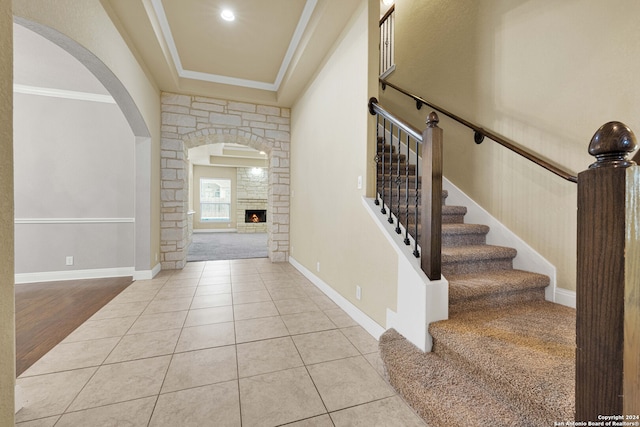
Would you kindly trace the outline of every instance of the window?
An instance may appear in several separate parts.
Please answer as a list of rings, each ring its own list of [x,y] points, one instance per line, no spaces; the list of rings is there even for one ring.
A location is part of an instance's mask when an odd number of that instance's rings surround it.
[[[206,222],[206,221],[217,222],[230,222],[231,189],[231,181],[227,179],[200,178],[200,220]]]

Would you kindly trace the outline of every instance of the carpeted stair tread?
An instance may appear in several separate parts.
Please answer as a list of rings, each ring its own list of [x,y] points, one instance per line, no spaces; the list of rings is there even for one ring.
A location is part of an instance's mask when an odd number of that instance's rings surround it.
[[[509,247],[493,245],[469,245],[471,246],[457,247],[448,247],[442,248],[443,260],[445,257],[447,262],[452,262],[472,260],[498,258],[514,258],[517,254],[516,249]]]
[[[475,274],[466,274],[450,275],[446,277],[449,283],[449,300],[450,304],[465,300],[477,298],[500,293],[507,293],[516,292],[528,289],[543,289],[550,284],[550,280],[548,276],[531,272],[514,269],[512,270],[497,270]]]
[[[513,258],[517,255],[517,251],[513,248],[490,245],[474,245],[470,246],[459,246],[443,247],[441,252],[442,256],[442,273],[446,275],[454,274],[477,273],[494,270],[511,269]]]
[[[512,403],[514,411],[523,413],[536,425],[553,425],[553,421],[573,419],[574,402],[575,354],[575,310],[567,307],[545,301],[514,304],[505,308],[461,313],[451,319],[430,324],[429,330],[434,340],[433,351],[479,380]]]
[[[503,401],[487,391],[484,386],[460,371],[455,367],[434,353],[423,353],[395,330],[391,328],[380,337],[379,346],[381,357],[387,369],[388,380],[400,393],[411,407],[432,427],[467,426],[531,426],[522,415],[512,410],[507,402]]]

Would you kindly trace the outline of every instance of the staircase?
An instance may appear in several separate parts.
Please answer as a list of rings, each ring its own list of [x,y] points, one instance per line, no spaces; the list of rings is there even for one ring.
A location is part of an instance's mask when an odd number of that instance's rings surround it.
[[[575,310],[544,300],[544,288],[549,285],[549,277],[512,268],[516,249],[486,244],[487,226],[463,223],[467,207],[446,205],[447,193],[443,192],[442,273],[449,282],[449,319],[433,323],[428,327],[433,339],[433,353],[423,353],[392,328],[381,336],[379,345],[389,382],[430,426],[552,426],[556,423],[574,420],[575,335]],[[406,170],[405,157],[394,153],[393,148],[380,142],[379,148],[395,154],[378,166],[379,181],[384,178],[385,188],[379,190],[386,207],[410,230],[415,230],[415,221],[420,222],[420,213],[413,208],[398,208],[397,198],[405,200],[407,190],[396,191],[397,179],[415,181],[415,167],[409,166],[410,176],[397,178],[398,165],[402,174]],[[408,191],[410,200],[420,197],[420,188]],[[394,183],[393,193],[387,186],[390,182]]]

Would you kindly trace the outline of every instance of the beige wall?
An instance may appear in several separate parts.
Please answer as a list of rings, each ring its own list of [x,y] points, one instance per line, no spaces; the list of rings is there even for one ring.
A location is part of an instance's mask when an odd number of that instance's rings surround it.
[[[153,82],[145,73],[109,18],[99,0],[62,0],[58,1],[36,0],[15,0],[12,11],[16,16],[50,28],[70,38],[87,49],[109,68],[126,90],[135,104],[144,121],[144,126],[151,135],[151,157],[150,161],[151,181],[151,223],[150,242],[151,252],[149,270],[155,265],[159,255],[160,223],[159,219],[160,193],[160,98],[159,91]],[[124,94],[112,94],[117,99]],[[85,59],[89,61],[94,61],[93,57]],[[101,79],[108,89],[110,87]],[[103,75],[98,77],[109,78]],[[126,117],[128,111],[124,111]]]
[[[13,181],[12,102],[13,89],[12,84],[12,38],[12,25],[11,0],[0,0],[0,242],[0,306],[0,420],[6,425],[14,425],[15,354],[14,265],[13,243],[14,239],[13,212]]]
[[[368,116],[366,106],[369,95],[369,59],[368,54],[369,22],[367,2],[363,0],[354,17],[339,43],[311,83],[292,108],[291,181],[291,256],[346,298],[380,325],[385,326],[386,308],[395,309],[397,274],[397,257],[363,206],[362,201],[366,189],[357,189],[358,176],[365,177],[373,157],[367,156],[368,138]],[[359,302],[355,297],[356,284],[362,287],[362,298]],[[377,73],[377,59],[373,67]],[[373,30],[378,31],[374,21]],[[319,261],[320,271],[316,268]]]
[[[600,1],[596,0],[566,1],[542,0],[522,1],[432,0],[428,1],[396,0],[396,70],[388,79],[464,117],[511,139],[574,173],[584,170],[594,160],[586,153],[590,138],[599,126],[610,120],[622,121],[640,132],[640,84],[636,71],[640,65],[640,29],[635,18],[640,14],[640,2],[633,0]],[[471,132],[443,118],[441,125],[445,134],[445,176],[511,229],[557,267],[558,287],[574,290],[576,262],[576,185],[558,178],[487,140],[480,146],[474,145]],[[381,95],[381,103],[402,116],[410,117],[414,125],[422,127],[429,110],[424,108],[418,112],[410,100],[395,95],[391,88]]]
[[[230,167],[200,166],[194,164],[193,171],[193,210],[195,211],[193,221],[194,229],[235,229],[237,225],[236,222],[236,191],[237,169]],[[215,222],[200,222],[201,213],[200,204],[200,178],[212,178],[229,179],[231,182],[232,194],[230,212],[230,222],[219,223]]]

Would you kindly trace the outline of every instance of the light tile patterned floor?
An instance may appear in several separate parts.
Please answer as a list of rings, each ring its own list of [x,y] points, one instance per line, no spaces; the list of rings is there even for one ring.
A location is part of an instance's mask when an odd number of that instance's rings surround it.
[[[266,259],[190,263],[181,271],[160,273],[154,280],[135,282],[18,378],[27,405],[16,415],[17,425],[26,427],[131,426],[331,426],[425,426],[382,378],[376,340],[289,264],[273,264]]]

